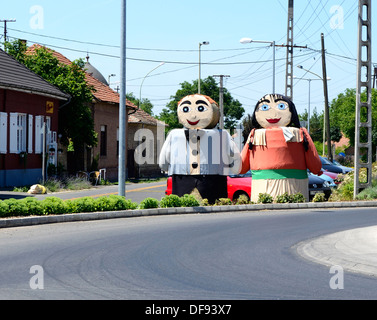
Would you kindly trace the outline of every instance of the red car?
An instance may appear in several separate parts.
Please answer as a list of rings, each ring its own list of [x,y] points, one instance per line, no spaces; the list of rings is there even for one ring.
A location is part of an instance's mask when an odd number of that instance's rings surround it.
[[[232,177],[228,176],[227,179],[228,198],[232,200],[233,202],[233,199],[237,199],[241,194],[245,195],[249,198],[250,198],[251,190],[251,172],[249,172],[243,175],[239,175],[236,177]],[[168,176],[167,183],[167,188],[165,192],[166,195],[170,195],[172,192],[172,178]]]
[[[323,174],[324,174],[328,176],[333,179],[336,184],[340,183],[337,180],[337,176],[340,174],[332,172],[325,170],[323,170]]]
[[[232,201],[236,199],[241,195],[246,195],[250,200],[251,190],[251,171],[246,172],[248,173],[238,175],[233,177],[227,176],[227,184],[228,198],[232,200]],[[308,176],[309,188],[309,198],[311,199],[315,194],[319,192],[324,193],[327,200],[331,194],[331,189],[328,182],[324,180],[317,176],[310,175]],[[167,184],[167,188],[165,192],[166,195],[170,195],[172,192],[172,178],[168,176]]]

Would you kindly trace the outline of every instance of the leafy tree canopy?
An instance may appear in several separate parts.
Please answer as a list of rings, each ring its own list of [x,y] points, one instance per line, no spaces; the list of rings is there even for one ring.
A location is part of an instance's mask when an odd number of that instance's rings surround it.
[[[168,130],[182,127],[178,120],[177,111],[177,103],[184,97],[198,92],[198,80],[194,80],[192,84],[186,81],[181,83],[181,87],[171,99],[172,99],[161,112],[158,118],[169,125]],[[233,98],[226,88],[223,88],[224,116],[224,129],[231,129],[235,127],[237,123],[242,117],[245,111],[241,103]],[[210,97],[217,102],[219,102],[220,89],[213,77],[210,76],[201,81],[201,93]]]
[[[92,146],[97,145],[97,134],[94,130],[94,123],[90,106],[93,96],[94,89],[87,84],[84,69],[84,63],[82,59],[73,61],[69,66],[62,63],[52,54],[51,50],[44,47],[39,47],[29,54],[25,43],[19,40],[10,43],[8,41],[5,45],[7,52],[31,70],[64,92],[70,94],[71,98],[68,104],[59,110],[59,131],[62,135],[62,142],[67,144],[70,139],[74,145],[81,145],[85,144]]]
[[[126,98],[137,106],[141,107],[139,108],[151,115],[153,115],[153,105],[149,99],[145,98],[141,99],[141,100],[135,97],[133,93],[132,92],[126,94]]]
[[[356,96],[356,89],[346,89],[344,93],[339,94],[337,98],[333,99],[330,106],[330,120],[331,126],[339,127],[345,136],[350,139],[351,146],[355,144],[355,118]],[[377,91],[373,88],[371,93],[372,103],[372,141],[374,148],[377,144]],[[367,122],[366,108],[362,108],[361,115],[361,122]],[[367,138],[366,137],[367,133],[365,128],[361,128],[360,132],[362,141],[366,142]],[[361,101],[366,101],[366,94],[364,91],[361,95]]]

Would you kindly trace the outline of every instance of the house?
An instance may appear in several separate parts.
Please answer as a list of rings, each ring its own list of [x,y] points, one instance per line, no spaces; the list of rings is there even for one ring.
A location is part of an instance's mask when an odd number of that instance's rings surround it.
[[[105,78],[96,68],[89,63],[89,56],[84,67],[87,83],[94,88],[91,108],[94,121],[94,129],[98,134],[98,145],[94,147],[87,147],[83,159],[80,169],[89,172],[93,170],[97,170],[102,168],[106,169],[106,179],[116,181],[118,177],[119,137],[119,105],[120,97],[119,93],[110,88]],[[161,175],[161,171],[158,165],[158,151],[163,142],[164,137],[158,135],[158,129],[162,127],[164,132],[165,124],[146,113],[128,100],[126,100],[127,118],[127,137],[126,141],[127,159],[127,178],[149,177],[153,177]],[[149,137],[148,142],[153,143],[153,160],[141,164],[135,157],[135,151],[137,155],[138,148],[143,142],[140,132],[148,133]],[[72,166],[74,155],[70,154],[62,145],[58,148],[63,151],[59,156],[59,160],[70,173],[73,173],[79,169],[77,166]],[[72,62],[59,52],[49,49],[58,60],[66,65]],[[27,50],[31,51],[38,47],[38,45],[34,45]]]
[[[57,152],[58,111],[68,100],[70,96],[49,83],[0,49],[0,187],[24,186],[37,183],[43,178],[42,167],[42,162],[44,151],[49,163],[57,165]],[[47,148],[42,147],[45,138]]]

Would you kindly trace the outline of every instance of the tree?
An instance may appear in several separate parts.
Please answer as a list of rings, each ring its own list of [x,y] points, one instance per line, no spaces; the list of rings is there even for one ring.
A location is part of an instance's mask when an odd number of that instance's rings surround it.
[[[356,95],[356,89],[346,89],[344,93],[339,94],[330,104],[330,118],[331,126],[335,126],[339,127],[342,133],[350,140],[350,144],[354,146],[355,144],[355,117]],[[372,125],[372,139],[373,151],[377,144],[377,91],[373,88],[371,92],[372,98],[372,115],[371,119]],[[360,140],[366,142],[367,136],[366,128],[361,128],[360,133],[361,137]],[[361,117],[362,122],[367,122],[366,108],[362,108]],[[366,101],[366,92],[361,92],[361,101]]]
[[[161,112],[158,118],[169,125],[168,130],[182,127],[178,120],[177,111],[177,103],[184,97],[198,92],[198,80],[194,80],[192,84],[186,81],[181,83],[181,87],[171,99],[172,99]],[[223,90],[224,114],[224,129],[230,129],[234,128],[243,115],[245,111],[241,103],[233,98],[225,87]],[[220,89],[213,77],[210,76],[201,81],[201,94],[209,96],[213,99],[218,102]]]
[[[333,99],[330,106],[330,118],[331,124],[339,127],[340,129],[350,141],[351,145],[354,145],[355,141],[355,117],[356,95],[356,89],[346,89],[344,93],[339,94],[337,98]],[[377,94],[376,90],[372,89],[372,129],[373,135],[376,135],[377,115]],[[366,121],[366,110],[367,109],[363,108],[361,118],[364,121]],[[364,91],[361,95],[361,100],[366,102],[366,94]],[[361,132],[363,136],[363,129]]]
[[[319,115],[316,108],[314,108],[312,113],[310,117],[310,135],[313,141],[323,141],[323,117],[324,119],[323,112]]]
[[[252,123],[252,115],[249,114],[245,116],[242,121],[243,129],[242,133],[243,139],[243,143],[246,143],[248,137],[251,131],[254,127]]]
[[[141,107],[139,108],[151,115],[153,115],[153,105],[150,101],[149,99],[145,98],[141,99],[141,103],[139,105],[140,99],[136,98],[132,92],[126,94],[126,98],[137,106]]]
[[[83,148],[84,144],[94,147],[97,143],[97,134],[94,130],[94,123],[90,106],[93,96],[94,89],[87,84],[84,70],[84,63],[82,59],[74,61],[69,65],[65,65],[58,60],[49,49],[42,47],[37,48],[30,54],[28,54],[26,44],[19,40],[10,43],[6,43],[6,48],[7,52],[31,70],[72,97],[69,103],[59,110],[59,132],[62,136],[61,142],[66,145],[71,140],[75,148]]]
[[[331,125],[337,125],[348,139],[349,137],[351,145],[354,145],[355,139],[355,117],[356,95],[356,89],[346,89],[344,93],[340,93],[337,98],[333,99],[330,105],[330,121]]]

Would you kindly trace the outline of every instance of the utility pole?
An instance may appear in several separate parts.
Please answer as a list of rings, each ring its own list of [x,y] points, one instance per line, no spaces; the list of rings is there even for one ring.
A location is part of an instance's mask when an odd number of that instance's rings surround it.
[[[371,84],[372,73],[371,30],[371,0],[359,0],[358,21],[358,45],[357,68],[356,106],[355,115],[355,148],[354,165],[355,169],[354,180],[354,197],[355,199],[360,190],[372,186],[372,107]],[[366,169],[366,181],[360,181],[360,171],[362,168]],[[361,93],[365,93],[366,98],[361,99]],[[361,161],[361,156],[366,156],[366,161]],[[361,129],[364,134],[361,137]]]
[[[326,128],[326,133],[328,152],[327,151],[328,157],[328,159],[332,162],[333,159],[331,149],[330,125],[329,116],[328,92],[327,81],[326,62],[325,57],[324,36],[324,35],[325,34],[321,33],[321,37],[322,57],[322,67],[323,77],[322,75],[324,92],[325,106],[325,122],[324,131]]]
[[[7,42],[7,23],[10,22],[16,22],[16,20],[14,19],[3,19],[1,20],[0,21],[0,22],[4,22],[4,50],[5,48],[5,42]]]
[[[287,40],[286,63],[286,77],[285,96],[286,96],[292,100],[293,98],[293,46],[294,48],[293,41],[293,0],[288,0],[288,17],[287,36]]]
[[[220,92],[219,97],[220,115],[220,129],[224,129],[224,123],[223,98],[223,94],[224,90],[223,85],[223,78],[225,77],[229,77],[229,75],[214,75],[214,77],[219,77],[220,79]]]
[[[126,0],[122,0],[121,11],[121,47],[120,72],[121,77],[120,90],[119,113],[119,142],[118,175],[118,192],[119,196],[125,197],[126,189],[125,185],[126,181],[126,155],[127,125],[127,119],[126,96]]]

